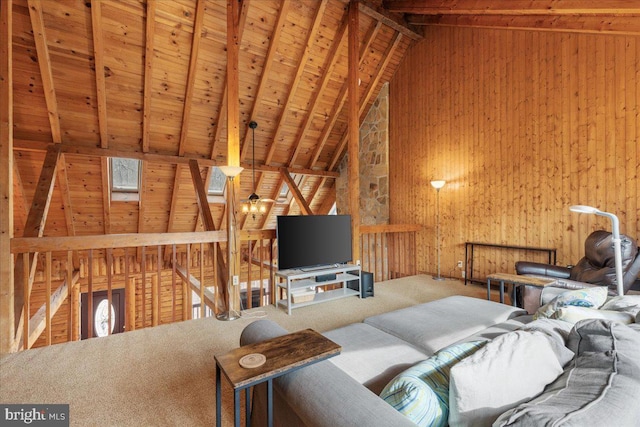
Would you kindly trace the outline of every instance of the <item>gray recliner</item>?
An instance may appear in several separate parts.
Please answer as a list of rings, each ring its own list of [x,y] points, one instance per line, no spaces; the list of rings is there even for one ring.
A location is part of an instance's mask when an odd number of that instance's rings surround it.
[[[564,267],[546,264],[520,261],[516,262],[515,266],[517,274],[559,279],[553,288],[576,289],[594,286],[608,286],[610,295],[617,295],[617,281],[615,267],[615,258],[612,233],[602,230],[598,230],[591,233],[585,241],[585,255],[574,267]],[[636,240],[621,234],[621,247],[623,278],[623,289],[626,294],[638,279],[640,272],[640,255]],[[540,288],[524,286],[522,294],[522,306],[530,313],[534,312],[540,305],[546,302],[541,299],[542,293]]]

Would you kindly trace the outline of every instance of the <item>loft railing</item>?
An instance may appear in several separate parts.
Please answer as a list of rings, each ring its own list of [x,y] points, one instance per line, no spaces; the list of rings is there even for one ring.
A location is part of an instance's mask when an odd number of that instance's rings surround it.
[[[66,237],[14,238],[11,243],[11,250],[16,260],[16,281],[22,289],[23,303],[18,310],[19,318],[16,334],[16,350],[30,348],[35,344],[42,345],[80,339],[82,322],[80,310],[81,293],[93,296],[95,292],[106,291],[110,307],[115,289],[125,289],[124,327],[126,331],[193,318],[192,295],[196,295],[200,305],[199,317],[204,317],[207,312],[217,314],[223,306],[219,290],[226,287],[225,257],[226,235],[224,231],[188,233],[154,233]],[[244,308],[271,303],[274,257],[275,230],[241,232],[241,252],[243,258],[238,291]],[[106,318],[108,334],[116,321],[109,310]],[[87,297],[87,313],[93,313],[93,297]],[[87,337],[93,336],[93,327],[87,327]]]
[[[383,225],[361,226],[360,252],[363,271],[373,272],[375,282],[409,276],[417,274],[416,245],[416,234],[422,227],[418,225],[394,224]]]
[[[65,237],[15,238],[11,240],[11,251],[16,261],[16,281],[22,289],[23,301],[18,310],[19,319],[15,338],[16,350],[60,342],[80,340],[81,336],[81,295],[106,292],[109,307],[113,303],[114,290],[124,289],[124,331],[194,318],[218,313],[223,306],[221,293],[226,285],[226,231],[188,233],[152,233]],[[363,270],[374,272],[376,282],[416,274],[415,234],[421,227],[410,225],[361,226],[361,258]],[[276,242],[275,230],[241,231],[241,267],[239,292],[242,309],[272,304],[275,298]],[[106,322],[108,335],[116,320],[108,310]],[[86,300],[88,314],[93,312],[93,297]],[[93,336],[93,327],[87,327],[87,337]]]

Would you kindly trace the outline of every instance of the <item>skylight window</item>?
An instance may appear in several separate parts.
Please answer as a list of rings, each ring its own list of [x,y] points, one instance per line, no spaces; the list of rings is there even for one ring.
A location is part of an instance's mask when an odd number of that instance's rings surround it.
[[[110,177],[112,200],[121,201],[134,200],[138,200],[140,188],[140,173],[141,169],[140,160],[110,157]]]
[[[218,167],[212,167],[212,171],[209,184],[208,190],[208,194],[214,196],[222,196],[224,193],[225,185],[226,181],[226,177]]]

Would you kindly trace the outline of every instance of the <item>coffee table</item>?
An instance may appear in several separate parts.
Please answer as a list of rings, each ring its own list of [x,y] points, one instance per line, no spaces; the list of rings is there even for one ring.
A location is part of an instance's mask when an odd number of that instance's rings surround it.
[[[522,275],[503,273],[495,273],[487,276],[487,299],[490,300],[490,289],[491,281],[498,281],[500,286],[500,303],[504,303],[504,283],[511,283],[514,285],[512,295],[512,305],[516,306],[515,290],[516,286],[526,285],[538,287],[545,287],[556,283],[556,279],[547,279]]]
[[[221,427],[221,373],[223,373],[234,389],[234,426],[239,427],[240,423],[240,392],[245,389],[245,423],[249,426],[250,418],[250,387],[266,381],[267,385],[267,410],[269,427],[273,426],[273,379],[288,373],[339,354],[341,350],[340,346],[312,329],[306,329],[235,349],[224,354],[215,356],[216,366],[216,426]],[[254,354],[263,355],[266,359],[263,365],[253,368],[245,368],[240,365],[240,361],[243,357]]]

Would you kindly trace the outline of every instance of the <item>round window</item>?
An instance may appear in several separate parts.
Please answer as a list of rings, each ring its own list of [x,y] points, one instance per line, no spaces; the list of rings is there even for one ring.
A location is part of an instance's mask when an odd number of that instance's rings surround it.
[[[115,311],[113,305],[111,307],[111,329],[109,332],[109,324],[108,299],[101,300],[96,309],[95,314],[94,325],[97,337],[103,337],[109,335],[109,333],[113,333],[115,326]]]

